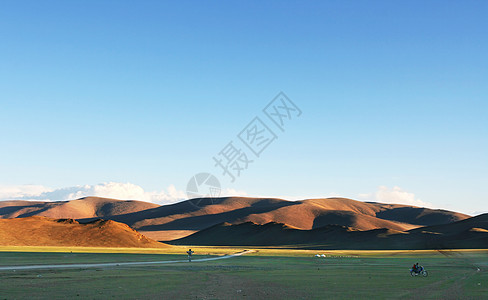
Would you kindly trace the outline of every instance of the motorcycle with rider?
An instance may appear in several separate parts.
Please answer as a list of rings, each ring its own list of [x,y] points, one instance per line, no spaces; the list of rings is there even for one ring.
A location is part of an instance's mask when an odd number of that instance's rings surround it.
[[[413,266],[410,270],[411,277],[412,276],[416,276],[420,275],[427,278],[428,274],[424,267],[419,265],[418,263],[417,263],[413,265]]]

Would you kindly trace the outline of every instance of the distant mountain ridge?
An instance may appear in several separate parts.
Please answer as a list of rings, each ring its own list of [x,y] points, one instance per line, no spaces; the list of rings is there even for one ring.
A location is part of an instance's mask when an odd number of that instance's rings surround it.
[[[309,230],[331,225],[337,225],[364,231],[384,228],[401,232],[411,230],[419,227],[446,224],[467,219],[471,216],[451,211],[430,209],[404,205],[364,202],[343,198],[311,199],[299,201],[289,201],[280,199],[266,198],[226,197],[212,199],[206,198],[189,200],[164,206],[140,201],[126,201],[94,197],[87,197],[77,200],[57,202],[0,201],[0,218],[10,218],[32,216],[42,216],[54,218],[69,218],[88,221],[98,218],[108,219],[124,223],[152,238],[160,240],[170,240],[183,237],[225,222],[234,225],[249,222],[260,225],[272,222],[285,224],[290,227],[302,230]]]

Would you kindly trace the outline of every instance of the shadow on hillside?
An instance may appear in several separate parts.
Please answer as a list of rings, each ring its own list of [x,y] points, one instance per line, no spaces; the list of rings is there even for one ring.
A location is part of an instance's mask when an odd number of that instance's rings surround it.
[[[14,213],[20,210],[28,208],[30,211],[22,213],[17,216],[14,217],[19,218],[23,218],[38,215],[43,212],[48,210],[48,209],[52,207],[42,207],[45,205],[41,204],[33,204],[35,205],[25,206],[26,205],[20,206],[12,206],[4,207],[0,208],[0,215],[6,215]]]
[[[351,226],[353,224],[356,217],[354,213],[350,212],[342,211],[330,211],[332,212],[327,212],[320,215],[315,218],[312,227],[314,229],[329,225]]]
[[[206,215],[184,217],[164,224],[156,225],[149,225],[138,228],[138,230],[148,231],[169,230],[201,230],[223,222],[229,222],[240,221],[240,219],[253,214],[260,214],[273,211],[282,207],[301,204],[298,202],[290,202],[269,203],[255,203],[247,207],[221,213]]]

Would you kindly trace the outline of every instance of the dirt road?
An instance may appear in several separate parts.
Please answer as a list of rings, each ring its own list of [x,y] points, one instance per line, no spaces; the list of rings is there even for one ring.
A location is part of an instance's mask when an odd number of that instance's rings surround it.
[[[161,261],[133,262],[104,263],[90,264],[69,264],[47,265],[35,265],[13,266],[6,266],[0,267],[0,271],[19,270],[58,269],[69,268],[78,268],[82,269],[89,268],[114,267],[123,266],[130,266],[153,265],[163,264],[182,263],[189,263],[187,259],[185,260]],[[196,259],[192,259],[192,263],[197,262],[211,261],[231,258],[253,252],[252,250],[247,250],[245,251],[229,255],[207,258]]]

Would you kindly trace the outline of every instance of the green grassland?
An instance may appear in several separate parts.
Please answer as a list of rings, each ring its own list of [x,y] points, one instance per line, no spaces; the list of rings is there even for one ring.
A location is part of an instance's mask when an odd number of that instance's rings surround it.
[[[325,299],[477,299],[488,298],[488,251],[318,251],[268,248],[238,257],[214,261],[144,266],[124,266],[100,268],[27,270],[0,270],[0,299],[105,299],[109,298],[120,299]],[[165,249],[69,248],[37,247],[2,247],[0,251],[0,266],[43,264],[93,263],[110,262],[185,260],[187,247],[172,247]],[[195,259],[239,252],[244,248],[210,247],[191,247],[195,252]],[[408,270],[415,261],[421,263],[430,272],[427,278],[409,276]],[[326,254],[326,258],[313,257],[315,253]]]

